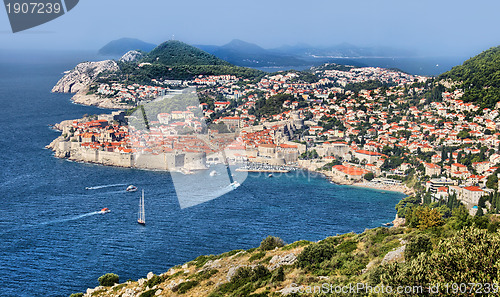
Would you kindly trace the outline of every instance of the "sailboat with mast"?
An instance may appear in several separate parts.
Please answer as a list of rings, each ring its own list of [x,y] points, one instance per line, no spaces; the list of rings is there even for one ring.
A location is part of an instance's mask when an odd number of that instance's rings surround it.
[[[145,225],[145,214],[144,197],[144,190],[142,190],[142,194],[139,205],[138,219],[137,222],[142,225]]]

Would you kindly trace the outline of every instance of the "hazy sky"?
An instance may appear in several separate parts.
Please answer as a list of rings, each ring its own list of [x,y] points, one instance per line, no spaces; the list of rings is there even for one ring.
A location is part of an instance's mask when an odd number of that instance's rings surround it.
[[[5,9],[0,12],[0,49],[98,49],[111,40],[123,37],[131,37],[157,44],[169,39],[175,34],[175,39],[192,44],[211,44],[222,45],[236,38],[255,43],[265,48],[277,47],[286,44],[306,43],[314,46],[333,45],[345,42],[360,46],[387,46],[414,50],[423,55],[449,56],[454,55],[473,55],[483,50],[500,44],[499,30],[500,26],[500,0],[453,1],[445,0],[329,0],[286,1],[260,0],[244,1],[232,0],[192,1],[144,0],[140,1],[120,0],[80,0],[79,4],[71,11],[55,20],[24,32],[12,34]]]

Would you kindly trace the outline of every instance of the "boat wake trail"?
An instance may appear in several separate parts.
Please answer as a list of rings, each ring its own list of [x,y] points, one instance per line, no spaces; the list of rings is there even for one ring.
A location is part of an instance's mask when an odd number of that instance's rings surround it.
[[[99,189],[113,187],[124,186],[127,184],[111,184],[109,185],[104,185],[89,187],[84,188],[87,190],[95,190]]]
[[[90,216],[99,214],[102,212],[100,211],[96,211],[92,212],[76,216],[72,217],[55,220],[44,222],[33,226],[42,226],[46,225],[59,223],[77,220]]]
[[[78,220],[87,217],[103,213],[100,211],[95,211],[93,212],[92,212],[76,216],[68,217],[55,220],[48,221],[35,224],[28,224],[21,226],[17,228],[2,232],[0,232],[0,236],[11,232],[28,229],[40,227],[48,225],[61,223]]]

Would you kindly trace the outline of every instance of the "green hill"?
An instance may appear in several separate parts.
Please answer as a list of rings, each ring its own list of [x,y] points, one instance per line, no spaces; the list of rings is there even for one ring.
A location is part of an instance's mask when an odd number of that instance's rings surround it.
[[[458,83],[457,87],[464,89],[464,94],[463,98],[464,102],[474,102],[478,104],[482,107],[493,107],[496,102],[500,101],[500,46],[489,49],[474,57],[466,61],[462,65],[454,67],[449,71],[439,76],[439,79],[450,79]]]
[[[190,65],[192,66],[197,65],[231,65],[231,64],[197,48],[179,41],[171,40],[161,44],[148,53],[142,62],[146,62],[171,66]]]

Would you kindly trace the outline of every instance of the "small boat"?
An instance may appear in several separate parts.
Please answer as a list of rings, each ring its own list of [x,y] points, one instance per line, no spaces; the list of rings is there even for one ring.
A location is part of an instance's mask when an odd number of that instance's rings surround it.
[[[109,213],[111,211],[107,208],[102,208],[104,209],[101,209],[100,213],[103,214]]]
[[[212,176],[212,177],[217,175],[217,171],[213,170],[214,171],[211,171],[209,175]]]
[[[132,185],[129,185],[126,190],[128,192],[133,192],[137,191],[137,187]]]
[[[141,225],[145,225],[145,215],[144,198],[144,190],[142,190],[142,194],[139,205],[139,209],[138,218],[137,222]]]
[[[89,190],[91,188],[89,187],[85,187],[85,190]]]
[[[268,177],[268,178],[272,178],[273,176],[273,174],[269,174]]]
[[[240,185],[241,184],[236,181],[235,181],[231,183],[230,186],[231,187],[234,189],[238,188]]]
[[[393,223],[391,222],[387,222],[389,223],[381,224],[386,227],[393,225]]]

